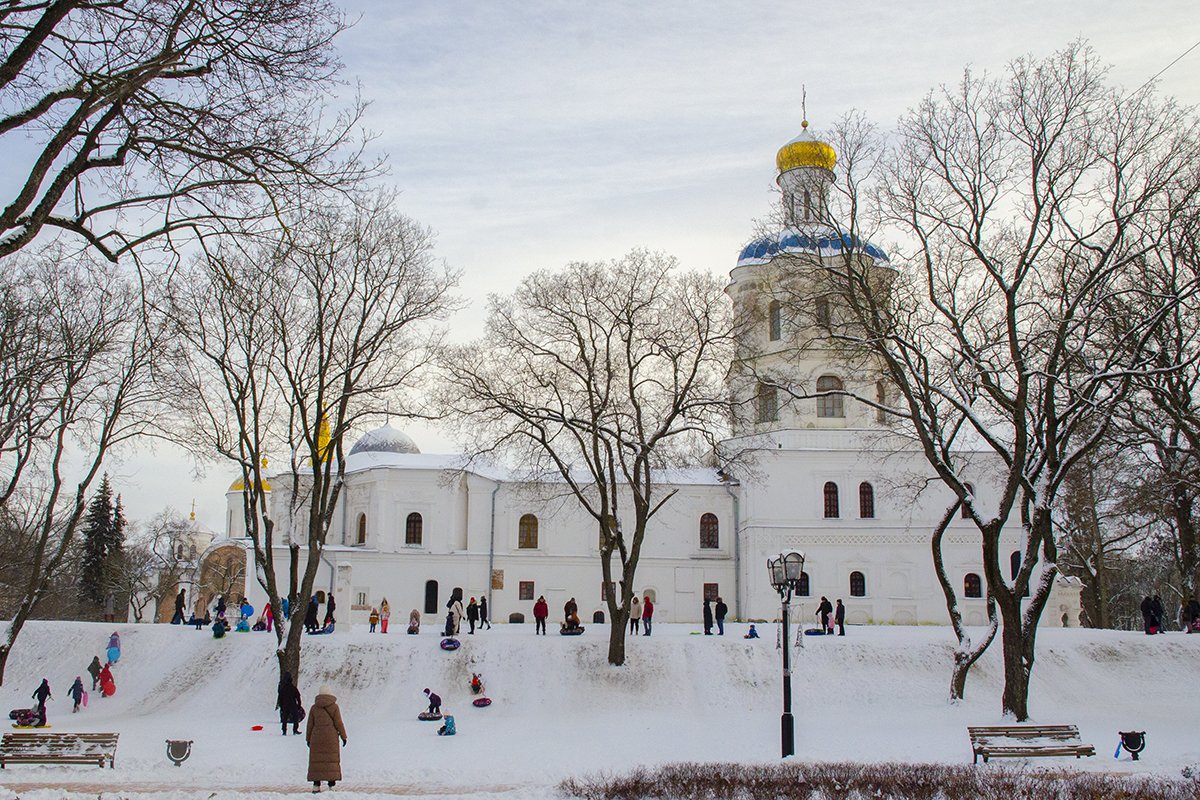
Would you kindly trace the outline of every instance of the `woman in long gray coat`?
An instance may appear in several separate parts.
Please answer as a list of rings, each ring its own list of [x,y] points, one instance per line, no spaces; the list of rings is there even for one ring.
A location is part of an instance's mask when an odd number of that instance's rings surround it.
[[[320,781],[327,781],[331,789],[342,778],[340,766],[340,745],[345,746],[347,737],[341,714],[334,695],[328,686],[322,685],[307,717],[306,740],[309,747],[308,779],[313,782],[313,793],[320,791]]]

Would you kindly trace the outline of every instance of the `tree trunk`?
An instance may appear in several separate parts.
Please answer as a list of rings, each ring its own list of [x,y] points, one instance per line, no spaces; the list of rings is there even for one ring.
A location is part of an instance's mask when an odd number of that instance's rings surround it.
[[[1020,598],[1013,594],[1012,603],[1007,609],[1002,606],[1003,628],[1001,637],[1004,659],[1005,682],[1002,695],[1002,711],[1007,716],[1012,716],[1016,722],[1025,722],[1029,720],[1028,707],[1028,696],[1029,680],[1033,663],[1032,648],[1027,646],[1022,633],[1020,605]],[[1015,613],[1011,605],[1016,605]]]
[[[628,614],[619,608],[612,616],[612,622],[609,634],[608,663],[614,666],[623,666],[625,662],[625,651],[626,629],[628,622]]]
[[[961,628],[961,616],[955,624],[955,631],[961,645],[955,650],[950,689],[951,702],[962,700],[965,696],[965,684],[970,669],[988,648],[996,636],[999,626],[995,600],[989,593],[987,604],[989,619],[989,626],[987,634],[982,644],[972,647],[969,639]]]

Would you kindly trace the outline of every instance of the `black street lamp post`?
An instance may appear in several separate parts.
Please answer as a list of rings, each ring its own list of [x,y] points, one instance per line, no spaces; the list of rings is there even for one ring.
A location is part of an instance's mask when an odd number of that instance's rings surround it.
[[[794,737],[794,722],[791,710],[791,674],[789,656],[789,606],[793,593],[799,593],[803,573],[804,561],[803,553],[796,551],[788,551],[773,559],[768,559],[768,568],[771,584],[780,595],[782,606],[783,699],[783,713],[781,719],[781,741],[782,757],[792,756],[795,752]]]

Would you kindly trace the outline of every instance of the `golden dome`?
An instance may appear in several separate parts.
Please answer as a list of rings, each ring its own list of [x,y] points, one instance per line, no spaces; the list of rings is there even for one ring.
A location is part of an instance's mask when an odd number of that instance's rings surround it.
[[[802,133],[778,150],[776,161],[780,173],[799,168],[821,168],[832,172],[836,164],[836,153],[831,146],[814,138],[807,130],[808,123],[806,119],[802,123]]]
[[[235,492],[245,491],[245,484],[243,479],[239,477],[231,484],[228,491]],[[264,480],[262,486],[263,491],[268,492],[272,491],[272,488],[269,482]]]

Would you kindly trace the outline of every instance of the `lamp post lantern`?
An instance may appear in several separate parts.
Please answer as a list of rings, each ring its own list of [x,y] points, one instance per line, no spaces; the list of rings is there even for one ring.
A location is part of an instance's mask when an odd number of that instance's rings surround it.
[[[781,743],[782,757],[794,756],[794,722],[791,710],[791,674],[789,656],[789,606],[793,593],[799,594],[805,558],[803,553],[798,551],[788,551],[780,554],[776,559],[768,559],[768,569],[771,585],[780,595],[782,607],[783,700],[783,711],[781,719]]]

